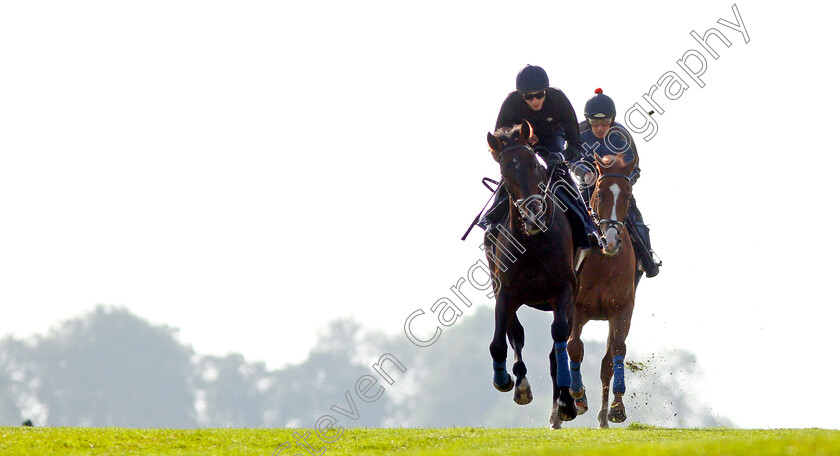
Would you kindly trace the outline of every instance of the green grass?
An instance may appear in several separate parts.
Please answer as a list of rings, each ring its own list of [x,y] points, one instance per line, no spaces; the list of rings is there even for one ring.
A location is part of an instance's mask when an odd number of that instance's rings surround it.
[[[545,429],[496,429],[474,428],[424,429],[348,429],[330,445],[324,445],[312,430],[307,440],[312,447],[311,453],[299,446],[294,446],[296,431],[299,436],[308,430],[272,429],[214,429],[192,430],[103,428],[46,428],[0,427],[0,455],[258,455],[262,456],[299,454],[320,456],[343,455],[387,455],[396,454],[417,456],[434,455],[617,455],[624,456],[647,455],[786,455],[840,455],[840,431],[814,429],[796,430],[676,429],[666,429],[632,424],[625,429],[567,429],[556,431]],[[283,442],[291,442],[292,446],[277,451]]]

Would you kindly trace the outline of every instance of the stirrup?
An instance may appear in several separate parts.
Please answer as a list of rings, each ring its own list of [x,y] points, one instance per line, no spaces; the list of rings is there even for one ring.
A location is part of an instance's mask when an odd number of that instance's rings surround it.
[[[658,276],[659,270],[663,263],[656,253],[652,250],[651,248],[646,256],[649,261],[649,265],[645,265],[646,261],[642,260],[642,265],[644,269],[646,277],[651,278]]]

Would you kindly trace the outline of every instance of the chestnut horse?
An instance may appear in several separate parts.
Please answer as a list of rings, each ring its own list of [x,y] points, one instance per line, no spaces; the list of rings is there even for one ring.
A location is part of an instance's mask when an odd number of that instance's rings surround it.
[[[604,247],[602,251],[590,250],[583,259],[578,269],[578,279],[571,335],[568,345],[572,376],[571,393],[576,400],[578,415],[587,412],[588,404],[579,368],[584,356],[584,345],[580,338],[583,327],[589,320],[605,320],[609,322],[609,330],[606,352],[601,364],[602,398],[601,409],[598,416],[600,428],[608,428],[607,420],[618,424],[627,418],[622,398],[625,392],[624,372],[625,340],[628,334],[634,306],[636,266],[634,251],[628,231],[623,228],[632,195],[632,188],[629,177],[636,165],[637,158],[626,164],[620,156],[608,155],[602,158],[595,157],[599,174],[591,201],[591,206],[598,219]],[[613,384],[614,401],[608,410],[610,380]]]
[[[553,427],[559,428],[561,422],[574,419],[577,414],[576,404],[570,393],[571,377],[566,349],[573,306],[573,296],[576,280],[573,264],[573,246],[571,226],[559,207],[549,203],[546,199],[554,199],[552,179],[528,143],[532,130],[531,124],[524,122],[521,126],[498,130],[495,135],[488,133],[487,139],[494,159],[499,163],[504,184],[511,201],[508,219],[499,224],[498,230],[489,229],[485,234],[485,251],[494,276],[495,308],[495,329],[490,348],[494,371],[493,382],[498,391],[507,392],[515,387],[514,402],[523,405],[529,403],[533,396],[526,376],[527,370],[522,358],[524,330],[515,313],[523,304],[545,311],[553,311],[551,361],[551,375],[553,386],[553,407],[550,418]],[[515,382],[508,373],[506,367],[507,350],[506,335],[508,335],[515,357],[513,368]]]

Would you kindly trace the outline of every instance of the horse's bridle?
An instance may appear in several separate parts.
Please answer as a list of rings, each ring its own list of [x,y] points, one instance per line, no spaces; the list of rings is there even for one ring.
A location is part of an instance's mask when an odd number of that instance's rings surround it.
[[[538,200],[542,210],[541,214],[545,213],[548,209],[546,202],[547,195],[551,184],[552,173],[548,174],[548,183],[543,189],[542,194],[537,194],[529,196],[523,199],[514,201],[508,188],[508,194],[511,195],[511,202],[519,211],[522,216],[545,231],[553,225],[553,212],[548,226],[537,220],[535,216],[527,209],[528,205]],[[523,149],[527,150],[536,156],[536,151],[530,146],[526,144],[517,144],[506,147],[496,155],[501,163],[501,158],[505,153],[516,150]],[[501,184],[507,188],[506,182],[503,178]]]
[[[615,227],[617,232],[618,238],[620,238],[623,232],[625,225],[623,221],[601,218],[598,223],[599,227],[602,225],[606,225],[606,228],[602,231],[606,232],[610,227]],[[600,180],[604,178],[619,178],[627,180],[629,182],[631,181],[630,177],[622,174],[614,173],[607,173],[599,176],[598,180],[595,185],[596,191],[597,191],[599,184]],[[600,199],[600,191],[598,196]],[[596,208],[597,210],[597,203]]]
[[[526,149],[534,153],[534,152],[533,148],[526,144],[515,144],[505,148],[497,154],[500,160],[501,156],[506,153],[510,151],[521,149]]]

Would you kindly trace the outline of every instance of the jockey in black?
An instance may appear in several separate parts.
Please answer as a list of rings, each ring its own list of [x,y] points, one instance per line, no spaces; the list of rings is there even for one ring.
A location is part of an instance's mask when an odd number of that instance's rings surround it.
[[[585,203],[578,192],[577,186],[571,178],[566,162],[579,160],[582,156],[582,149],[576,114],[570,102],[563,92],[558,89],[550,87],[547,74],[541,67],[528,65],[516,75],[516,91],[510,93],[502,104],[496,123],[496,129],[515,126],[526,120],[533,126],[532,145],[550,169],[555,169],[554,179],[563,179],[568,185],[555,187],[555,193],[569,210],[569,218],[572,228],[576,246],[586,248],[593,246],[600,248],[597,228],[587,211]],[[479,221],[479,225],[486,230],[502,221],[508,210],[508,194],[502,186],[497,193],[491,208]]]
[[[587,102],[584,111],[585,121],[579,124],[583,150],[582,158],[570,166],[579,181],[582,195],[586,202],[590,201],[597,175],[595,164],[595,156],[602,157],[606,155],[619,155],[628,163],[638,156],[636,146],[630,134],[622,124],[615,122],[616,110],[614,102],[599,88]],[[653,277],[658,274],[661,263],[654,259],[655,254],[651,247],[649,232],[633,196],[630,202],[628,221],[636,228],[629,230],[636,254],[636,258],[641,261],[647,277]],[[631,176],[630,184],[635,184],[640,174],[637,160],[636,167]]]

